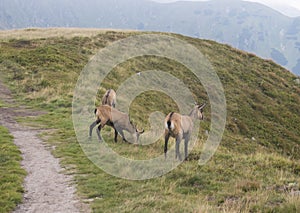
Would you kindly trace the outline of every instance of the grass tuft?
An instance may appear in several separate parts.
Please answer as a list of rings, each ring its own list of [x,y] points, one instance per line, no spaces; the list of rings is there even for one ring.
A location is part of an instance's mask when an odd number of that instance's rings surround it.
[[[0,125],[0,142],[1,140],[0,147],[0,212],[9,212],[13,210],[22,200],[22,195],[24,191],[22,184],[23,184],[23,179],[26,174],[25,170],[21,168],[20,161],[23,159],[20,157],[21,153],[13,142],[13,137],[9,133],[7,129]]]

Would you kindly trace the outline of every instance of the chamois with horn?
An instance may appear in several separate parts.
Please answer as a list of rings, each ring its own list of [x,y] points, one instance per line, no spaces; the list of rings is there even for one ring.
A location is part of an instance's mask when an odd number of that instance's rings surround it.
[[[102,139],[100,132],[102,128],[106,125],[111,126],[115,131],[114,141],[117,142],[117,137],[118,133],[120,134],[123,140],[123,141],[128,142],[125,138],[123,130],[128,132],[132,135],[133,139],[133,143],[137,143],[139,139],[140,134],[141,134],[145,131],[143,130],[138,130],[135,125],[131,122],[128,114],[121,112],[114,108],[110,106],[106,105],[102,105],[98,107],[97,107],[94,112],[96,116],[96,121],[90,125],[89,134],[90,139],[92,135],[92,131],[95,126],[99,125],[96,130],[100,143]]]
[[[201,105],[196,104],[192,110],[189,115],[182,115],[178,113],[172,112],[167,115],[164,122],[165,127],[165,131],[164,135],[165,139],[165,144],[164,149],[165,157],[167,156],[168,144],[168,143],[170,136],[176,139],[175,151],[176,153],[175,157],[177,160],[177,157],[180,161],[182,160],[181,155],[179,150],[179,146],[182,139],[184,139],[184,159],[186,159],[188,154],[188,143],[190,139],[192,132],[195,120],[203,120],[203,108],[204,108],[206,104],[205,103]]]

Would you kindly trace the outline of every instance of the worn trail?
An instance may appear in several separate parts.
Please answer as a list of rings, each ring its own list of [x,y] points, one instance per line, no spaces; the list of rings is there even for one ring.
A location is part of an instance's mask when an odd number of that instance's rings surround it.
[[[63,173],[63,170],[60,165],[58,159],[53,157],[42,141],[37,136],[42,130],[23,126],[15,121],[15,117],[36,116],[41,113],[29,110],[24,107],[0,107],[0,125],[7,127],[12,135],[14,136],[14,142],[19,148],[22,153],[22,167],[28,172],[24,182],[25,193],[24,194],[23,203],[18,206],[14,212],[18,213],[29,212],[41,212],[45,213],[62,212],[66,213],[89,212],[88,206],[82,204],[75,194],[75,188],[72,182],[72,177]],[[0,100],[10,106],[15,104],[10,92],[0,81]]]

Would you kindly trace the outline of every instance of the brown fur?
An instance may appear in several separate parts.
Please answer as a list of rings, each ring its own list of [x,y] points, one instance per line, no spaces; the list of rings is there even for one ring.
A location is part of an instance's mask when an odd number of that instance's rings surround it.
[[[174,125],[174,129],[165,128],[165,134],[169,132],[172,137],[174,137],[179,134],[180,134],[181,128],[180,129],[181,119],[181,115],[177,113],[173,113],[171,117],[170,119],[170,117],[171,113],[170,113],[166,116],[165,120],[165,124],[168,125],[168,120],[172,124]]]
[[[112,89],[110,89],[106,91],[102,98],[102,105],[108,105],[114,107],[115,107],[116,101],[116,92]]]
[[[191,136],[194,124],[195,119],[203,120],[203,115],[202,113],[205,106],[205,104],[201,104],[203,105],[196,105],[192,110],[189,115],[182,115],[178,113],[169,113],[166,117],[164,122],[165,126],[165,145],[164,149],[165,155],[166,156],[169,137],[172,137],[176,139],[176,159],[178,156],[179,160],[181,160],[181,156],[179,150],[179,145],[182,139],[186,140],[185,141],[185,158],[187,157],[188,145],[189,140]]]
[[[137,142],[140,134],[141,134],[145,131],[140,131],[136,129],[136,128],[131,122],[128,115],[125,113],[121,112],[114,108],[110,106],[106,105],[103,105],[98,107],[95,109],[96,121],[90,125],[90,136],[91,138],[93,128],[97,125],[99,124],[98,129],[97,127],[97,132],[99,140],[102,141],[102,139],[100,133],[101,129],[106,125],[111,126],[115,131],[115,142],[117,142],[117,138],[118,132],[122,137],[125,142],[126,140],[123,132],[124,130],[132,134],[133,138],[134,138],[134,142]]]

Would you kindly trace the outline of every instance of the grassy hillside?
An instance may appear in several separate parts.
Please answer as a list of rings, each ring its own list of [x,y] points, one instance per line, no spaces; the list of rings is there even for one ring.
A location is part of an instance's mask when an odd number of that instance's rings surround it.
[[[1,140],[0,147],[0,212],[9,212],[15,208],[17,204],[21,202],[22,198],[22,194],[24,191],[22,186],[23,180],[25,176],[25,171],[21,168],[20,163],[21,159],[20,152],[17,147],[13,143],[13,137],[9,133],[7,129],[0,125],[0,142]],[[1,102],[0,103],[0,107],[2,107]]]
[[[61,158],[62,164],[75,176],[78,192],[83,198],[87,198],[95,212],[146,212],[206,212],[216,211],[233,212],[293,212],[300,211],[299,185],[300,159],[300,85],[296,83],[294,75],[271,61],[261,59],[252,54],[237,50],[227,45],[222,45],[212,41],[195,39],[178,35],[172,35],[193,45],[201,51],[210,61],[219,76],[224,88],[227,101],[227,123],[225,133],[221,144],[213,158],[204,167],[197,164],[206,135],[201,134],[198,145],[191,153],[188,160],[174,170],[159,178],[142,181],[131,181],[115,178],[102,171],[86,158],[76,140],[71,117],[71,109],[73,92],[78,76],[89,59],[100,49],[112,42],[139,33],[131,32],[103,31],[94,35],[77,32],[64,38],[64,29],[56,31],[60,36],[37,36],[30,38],[30,31],[27,38],[16,39],[16,34],[1,40],[0,46],[0,70],[2,78],[10,87],[20,103],[48,111],[49,113],[36,119],[29,118],[25,119],[26,123],[30,122],[57,130],[45,136],[49,143],[56,146],[54,155]],[[99,88],[99,97],[103,94],[105,88],[118,88],[121,82],[138,71],[149,70],[161,70],[168,71],[188,85],[198,101],[208,100],[206,93],[201,84],[185,67],[168,59],[148,56],[131,59],[115,67]],[[167,107],[167,99],[157,100],[155,93],[146,92],[137,97],[131,106],[130,115],[138,125],[148,128],[148,115],[154,111],[168,112],[177,108],[174,104]],[[124,143],[113,143],[111,130],[107,127],[103,133],[112,149],[126,157],[138,159],[159,155],[163,152],[163,140],[149,146],[136,146]],[[200,133],[209,130],[210,120],[209,107],[205,111],[207,119],[201,124]]]
[[[292,71],[296,74],[300,76],[299,43],[299,18],[291,18],[280,13],[279,12],[259,3],[236,0],[218,0],[195,2],[182,1],[165,4],[147,0],[117,0],[113,1],[105,0],[75,0],[71,1],[65,0],[56,1],[50,0],[44,0],[43,2],[36,0],[27,0],[26,3],[22,0],[2,0],[2,4],[0,8],[0,29],[9,29],[33,27],[70,27],[103,28],[134,29],[149,31],[171,32],[178,33],[199,38],[205,38],[232,45],[236,48],[255,53],[265,58],[271,58],[278,63]],[[35,8],[35,12],[32,12],[32,8]]]

